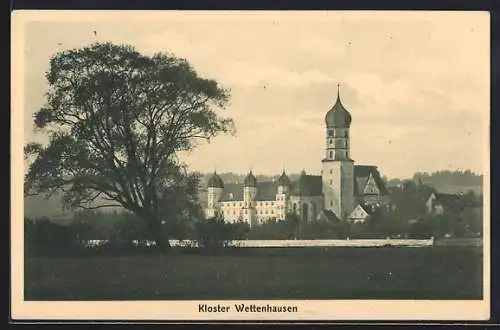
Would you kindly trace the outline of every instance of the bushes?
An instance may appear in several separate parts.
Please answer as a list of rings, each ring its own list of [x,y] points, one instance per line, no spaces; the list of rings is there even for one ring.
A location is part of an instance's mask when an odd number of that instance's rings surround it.
[[[282,220],[274,220],[269,220],[262,224],[255,226],[251,228],[248,234],[248,238],[251,239],[263,240],[270,239],[288,239],[293,238],[293,228],[291,228],[290,224]]]
[[[237,240],[246,239],[249,231],[249,227],[247,223],[243,222],[229,223],[225,222],[223,218],[218,216],[197,222],[195,226],[196,230],[196,239],[198,242],[200,247],[209,248],[214,248],[227,247],[232,241]]]
[[[265,240],[268,239],[282,240],[295,239],[345,239],[348,234],[348,224],[345,222],[314,221],[309,223],[305,223],[298,221],[298,219],[292,215],[290,215],[284,220],[269,220],[262,224],[252,227],[248,235],[249,239]]]
[[[51,254],[60,255],[74,252],[78,250],[80,246],[74,232],[67,226],[63,226],[52,222],[47,218],[44,217],[39,219],[24,218],[24,243],[25,253],[28,255],[34,255]]]

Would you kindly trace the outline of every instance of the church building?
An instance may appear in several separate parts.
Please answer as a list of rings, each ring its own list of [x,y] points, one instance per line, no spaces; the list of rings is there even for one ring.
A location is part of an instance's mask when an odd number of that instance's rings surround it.
[[[365,221],[371,212],[378,207],[388,207],[390,200],[389,193],[383,182],[376,166],[356,165],[350,157],[350,137],[349,132],[352,119],[351,115],[343,105],[338,90],[336,103],[325,115],[325,152],[320,175],[310,175],[303,171],[298,179],[292,183],[284,170],[276,181],[258,182],[254,174],[250,171],[242,184],[225,184],[218,174],[214,173],[208,181],[208,203],[205,216],[211,217],[221,213],[226,221],[246,221],[252,226],[266,221],[270,219],[283,220],[288,213],[296,213],[302,221],[307,222],[318,220],[322,218],[360,222]]]

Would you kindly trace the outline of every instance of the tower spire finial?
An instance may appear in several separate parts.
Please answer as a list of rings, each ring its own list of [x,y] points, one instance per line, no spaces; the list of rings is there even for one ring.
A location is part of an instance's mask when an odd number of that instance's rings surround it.
[[[337,100],[339,103],[340,99],[340,83],[337,83]]]

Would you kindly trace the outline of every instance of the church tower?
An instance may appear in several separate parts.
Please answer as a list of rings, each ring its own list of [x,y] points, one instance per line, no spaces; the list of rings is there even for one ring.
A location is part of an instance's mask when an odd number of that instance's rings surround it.
[[[323,192],[325,200],[325,209],[332,211],[339,219],[343,219],[353,210],[354,204],[354,163],[349,154],[349,130],[351,122],[351,116],[341,103],[339,89],[339,84],[336,103],[327,113],[325,117],[326,129],[326,136],[325,157],[322,161],[322,174]]]
[[[257,194],[257,179],[253,174],[251,170],[244,180],[244,200],[245,206],[247,210],[247,220],[252,227],[257,224],[256,220],[256,216],[255,201]]]
[[[208,205],[206,213],[207,217],[215,217],[220,210],[220,201],[222,194],[224,186],[223,180],[220,177],[215,171],[214,173],[210,178],[208,182],[208,190],[207,188],[208,196]]]
[[[281,175],[277,181],[277,186],[276,203],[278,207],[277,214],[277,218],[280,220],[284,220],[289,208],[290,192],[291,182],[288,176],[286,174],[284,169]]]

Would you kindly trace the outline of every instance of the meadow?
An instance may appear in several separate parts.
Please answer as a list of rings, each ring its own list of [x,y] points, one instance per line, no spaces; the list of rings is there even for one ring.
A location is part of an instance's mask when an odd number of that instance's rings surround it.
[[[30,257],[25,257],[25,300],[183,300],[240,299],[482,299],[482,255],[480,247],[435,247],[413,248],[383,247],[373,248],[267,248],[227,249],[217,252],[183,251],[175,250],[165,255],[146,255]]]

